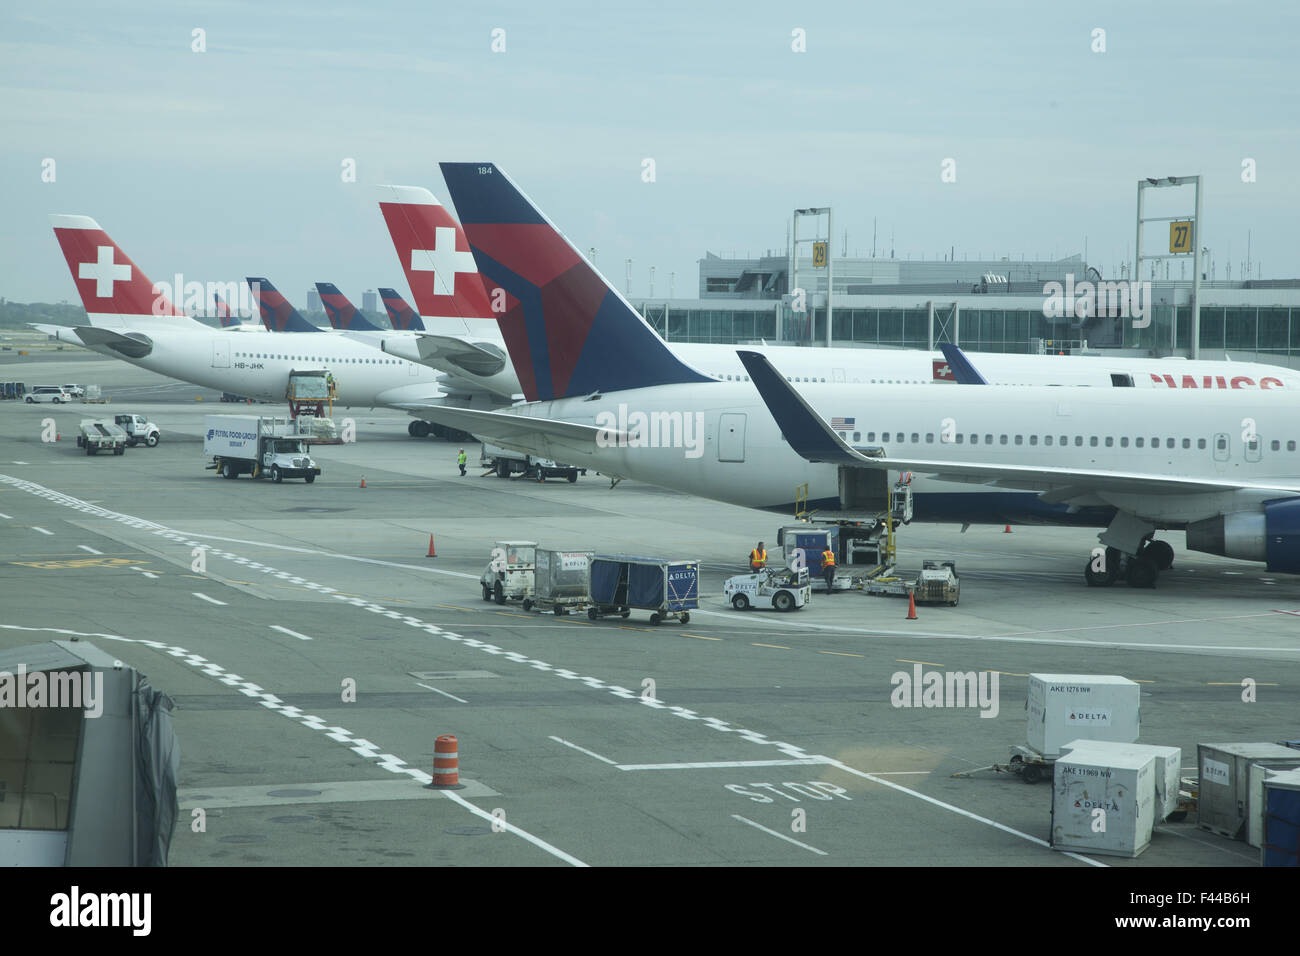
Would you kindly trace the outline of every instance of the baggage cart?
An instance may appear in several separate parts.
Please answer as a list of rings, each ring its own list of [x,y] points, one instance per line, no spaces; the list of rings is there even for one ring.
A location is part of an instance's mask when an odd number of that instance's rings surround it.
[[[561,551],[538,549],[535,557],[534,587],[532,596],[523,599],[524,610],[537,609],[542,612],[549,611],[558,617],[579,611],[591,604],[590,591],[590,570],[592,551]]]
[[[657,625],[672,617],[685,625],[690,619],[689,611],[698,608],[699,579],[699,562],[694,560],[667,559],[620,555],[594,555],[591,564],[591,605],[588,609],[588,617],[593,620],[615,614],[627,619],[632,609],[650,610],[650,623]]]

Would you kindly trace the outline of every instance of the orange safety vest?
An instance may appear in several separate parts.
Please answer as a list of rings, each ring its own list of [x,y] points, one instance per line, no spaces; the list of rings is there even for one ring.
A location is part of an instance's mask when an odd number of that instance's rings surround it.
[[[834,552],[830,549],[828,549],[823,552],[822,557],[823,567],[834,567],[836,563]]]
[[[767,560],[767,553],[765,550],[761,552],[754,548],[751,552],[750,564],[752,569],[760,569],[766,566]]]

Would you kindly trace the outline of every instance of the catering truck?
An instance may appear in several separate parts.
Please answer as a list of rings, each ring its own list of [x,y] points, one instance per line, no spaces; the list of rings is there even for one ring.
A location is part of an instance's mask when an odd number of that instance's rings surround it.
[[[246,472],[255,478],[266,477],[277,483],[286,478],[302,478],[310,484],[322,471],[308,454],[308,441],[298,434],[295,425],[287,419],[246,415],[208,415],[204,422],[204,453],[213,460],[208,466],[224,478],[233,479]]]

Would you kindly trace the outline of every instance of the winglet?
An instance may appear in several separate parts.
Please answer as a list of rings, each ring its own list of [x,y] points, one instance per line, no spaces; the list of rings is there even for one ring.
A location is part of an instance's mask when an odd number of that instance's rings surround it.
[[[940,343],[940,348],[958,384],[965,385],[988,385],[988,382],[959,347],[950,343]]]
[[[865,458],[847,445],[770,363],[766,357],[758,353],[742,350],[737,353],[764,401],[791,447],[802,457],[811,462],[825,462],[837,464],[860,464]]]

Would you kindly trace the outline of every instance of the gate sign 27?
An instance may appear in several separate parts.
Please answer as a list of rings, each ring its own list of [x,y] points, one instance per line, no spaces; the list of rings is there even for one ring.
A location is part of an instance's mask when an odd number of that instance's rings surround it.
[[[1170,223],[1169,253],[1191,253],[1193,246],[1192,225],[1191,221],[1175,221]]]

